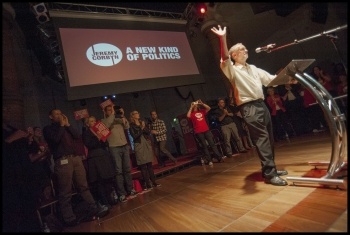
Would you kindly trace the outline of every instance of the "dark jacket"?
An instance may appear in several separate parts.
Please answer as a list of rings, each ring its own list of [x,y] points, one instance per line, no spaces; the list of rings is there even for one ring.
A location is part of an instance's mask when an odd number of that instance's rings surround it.
[[[87,157],[89,158],[101,156],[108,155],[109,153],[107,149],[108,145],[108,142],[104,142],[99,140],[95,134],[89,129],[86,129],[83,134],[82,136],[84,145],[85,145],[88,150],[88,154]]]
[[[141,143],[141,135],[142,135],[147,139],[149,139],[150,131],[147,127],[147,126],[142,130],[141,126],[139,126],[134,123],[130,123],[130,130],[129,128],[130,134],[133,138],[134,143]]]

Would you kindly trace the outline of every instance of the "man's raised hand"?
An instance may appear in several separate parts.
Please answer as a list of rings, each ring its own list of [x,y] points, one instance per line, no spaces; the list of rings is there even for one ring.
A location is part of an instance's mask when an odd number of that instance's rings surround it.
[[[211,28],[211,31],[219,36],[223,36],[226,35],[226,26],[223,27],[223,28],[219,25],[218,24],[218,28],[214,27]]]

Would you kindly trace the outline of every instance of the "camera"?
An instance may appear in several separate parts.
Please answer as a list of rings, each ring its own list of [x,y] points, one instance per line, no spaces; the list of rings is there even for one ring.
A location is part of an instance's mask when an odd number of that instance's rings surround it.
[[[121,107],[119,106],[114,106],[115,114],[115,116],[120,118],[121,117],[122,117],[124,113],[121,111]]]

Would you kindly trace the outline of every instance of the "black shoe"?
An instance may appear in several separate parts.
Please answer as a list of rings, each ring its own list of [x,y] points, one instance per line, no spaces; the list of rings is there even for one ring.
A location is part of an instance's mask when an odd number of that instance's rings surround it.
[[[226,156],[222,156],[224,157],[220,158],[219,162],[225,162],[225,161],[227,157]]]
[[[280,176],[288,175],[288,171],[284,170],[277,170],[277,175]]]
[[[239,153],[245,153],[249,152],[245,149],[241,150],[240,149]]]
[[[101,204],[97,203],[98,204],[91,207],[90,208],[87,214],[87,217],[99,217],[101,218],[105,216],[109,213],[109,211],[108,207],[104,205],[99,205]]]
[[[101,218],[105,216],[109,213],[109,208],[107,206],[103,205],[102,206],[98,206],[97,213],[96,212],[95,216]]]
[[[67,222],[65,222],[65,226],[70,227],[72,227],[78,225],[79,223],[75,218],[74,220]]]
[[[274,176],[271,178],[265,178],[265,183],[270,184],[277,186],[284,186],[288,185],[287,181],[286,181],[278,176]]]
[[[132,189],[130,193],[129,192],[128,196],[135,197],[139,194],[138,193],[135,189]]]
[[[157,187],[161,187],[161,184],[155,183],[153,183],[153,187],[156,188]]]
[[[151,184],[149,183],[145,185],[143,189],[145,191],[151,190],[153,188]]]
[[[119,201],[123,203],[127,202],[127,197],[125,195],[121,195],[120,197],[119,195]]]

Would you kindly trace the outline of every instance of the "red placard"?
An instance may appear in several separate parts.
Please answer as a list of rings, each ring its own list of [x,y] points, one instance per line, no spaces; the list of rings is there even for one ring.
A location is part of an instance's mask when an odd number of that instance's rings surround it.
[[[80,120],[80,119],[89,117],[89,114],[87,109],[81,109],[83,110],[74,111],[74,114],[75,120]]]
[[[107,99],[107,100],[101,103],[100,104],[100,108],[101,106],[102,110],[107,106],[110,105],[114,105],[112,101],[109,99]]]
[[[92,131],[96,133],[97,135],[101,135],[101,140],[105,142],[110,135],[111,135],[111,131],[100,121],[97,121],[95,125],[91,127]]]

